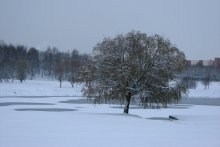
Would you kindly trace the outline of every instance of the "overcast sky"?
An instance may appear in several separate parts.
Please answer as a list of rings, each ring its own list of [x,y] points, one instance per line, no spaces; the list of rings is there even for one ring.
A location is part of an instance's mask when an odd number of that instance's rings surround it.
[[[74,48],[82,52],[91,53],[93,47],[105,37],[113,37],[119,34],[128,32],[134,30],[144,32],[151,35],[156,33],[168,38],[181,50],[184,51],[188,59],[212,59],[215,57],[220,57],[220,0],[0,0],[0,39],[7,43],[20,44],[30,47],[32,46],[41,49],[47,48],[47,46],[56,47],[60,50],[66,51]]]

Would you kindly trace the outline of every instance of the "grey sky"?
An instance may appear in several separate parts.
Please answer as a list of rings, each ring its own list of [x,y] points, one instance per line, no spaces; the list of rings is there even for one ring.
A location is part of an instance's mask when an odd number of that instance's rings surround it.
[[[220,57],[220,0],[0,0],[0,40],[4,40],[6,43],[19,44],[25,45],[29,47],[33,46],[42,49],[48,46],[54,46],[61,50],[70,50],[75,48],[81,51],[90,53],[97,42],[102,41],[103,37],[113,37],[120,33],[126,33],[132,30],[137,30],[151,34],[159,34],[168,38],[179,48],[184,51],[188,59],[211,59],[215,57]]]

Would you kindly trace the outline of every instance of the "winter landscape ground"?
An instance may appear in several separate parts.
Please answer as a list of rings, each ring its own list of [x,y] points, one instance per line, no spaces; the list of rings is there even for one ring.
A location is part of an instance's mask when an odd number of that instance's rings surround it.
[[[184,147],[188,146],[193,147],[220,147],[220,108],[219,104],[220,96],[220,82],[211,83],[208,89],[204,89],[200,82],[196,89],[189,92],[180,104],[171,105],[167,108],[155,109],[144,109],[136,105],[132,105],[130,110],[129,115],[123,114],[123,106],[119,105],[111,105],[107,104],[97,105],[90,104],[81,94],[82,84],[75,85],[73,89],[68,82],[64,82],[62,88],[59,88],[59,84],[57,81],[33,80],[28,80],[23,83],[16,82],[12,83],[0,83],[0,147],[82,147],[97,147],[101,146],[110,147],[124,146],[129,147],[144,147],[149,146],[162,147]],[[179,120],[168,120],[169,115],[176,116]]]

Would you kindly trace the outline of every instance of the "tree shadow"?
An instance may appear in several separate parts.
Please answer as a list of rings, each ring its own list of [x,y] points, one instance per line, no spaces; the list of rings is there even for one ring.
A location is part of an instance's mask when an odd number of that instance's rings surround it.
[[[76,100],[69,100],[63,101],[59,101],[60,103],[73,104],[92,104],[92,101],[87,99],[78,99]]]
[[[151,118],[147,118],[145,119],[156,120],[162,120],[169,121],[171,120],[167,117],[149,117]]]

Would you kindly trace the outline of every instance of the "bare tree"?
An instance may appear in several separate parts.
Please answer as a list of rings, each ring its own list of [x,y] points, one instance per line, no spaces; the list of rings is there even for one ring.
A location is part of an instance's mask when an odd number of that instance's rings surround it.
[[[30,73],[31,79],[35,78],[35,74],[39,73],[39,52],[38,50],[34,48],[30,48],[28,52],[27,53],[27,58],[30,64]]]
[[[56,58],[56,63],[54,69],[55,75],[58,80],[60,83],[60,89],[62,85],[62,82],[64,79],[65,68],[64,67],[64,59],[61,53],[57,53]]]
[[[71,84],[73,88],[74,83],[78,82],[79,76],[79,69],[81,66],[80,57],[81,57],[78,51],[77,50],[73,50],[71,54],[71,57],[69,61],[69,71],[67,80],[71,83]]]
[[[158,35],[148,36],[144,33],[134,31],[124,35],[119,35],[114,38],[105,38],[102,42],[97,44],[94,48],[92,57],[86,66],[83,67],[82,73],[82,77],[86,82],[85,86],[83,90],[84,94],[90,98],[94,98],[96,103],[117,101],[125,104],[124,113],[128,113],[131,99],[132,98],[139,101],[142,106],[165,106],[170,103],[178,102],[180,100],[182,92],[184,92],[185,88],[181,86],[176,78],[176,74],[180,72],[185,68],[186,62],[184,53],[170,43],[170,41]]]
[[[4,80],[4,81],[8,81],[11,79],[12,83],[16,76],[19,77],[18,72],[22,70],[20,69],[21,65],[20,61],[21,62],[25,61],[28,65],[29,66],[29,70],[27,74],[32,79],[36,77],[34,76],[41,73],[43,78],[43,76],[45,76],[52,79],[56,78],[61,77],[62,80],[67,80],[67,79],[73,84],[76,80],[78,78],[79,68],[83,65],[86,60],[88,55],[85,54],[81,55],[76,49],[71,52],[73,53],[65,52],[60,52],[57,48],[53,47],[54,48],[47,47],[49,48],[45,51],[39,51],[33,47],[29,49],[26,47],[22,45],[15,46],[11,44],[9,45],[5,44],[4,42],[0,42],[0,82]],[[60,73],[58,77],[58,72]],[[62,61],[60,60],[62,57]]]
[[[19,60],[17,63],[17,79],[20,80],[21,83],[25,80],[28,74],[30,67],[27,61],[25,60]]]

